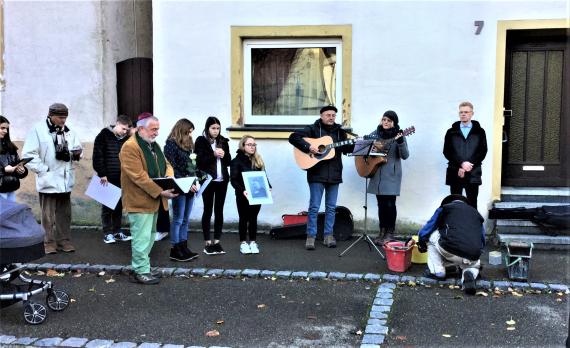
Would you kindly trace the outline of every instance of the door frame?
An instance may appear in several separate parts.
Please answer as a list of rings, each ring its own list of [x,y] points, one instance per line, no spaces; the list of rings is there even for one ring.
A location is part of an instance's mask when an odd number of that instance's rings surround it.
[[[492,171],[492,189],[491,194],[493,202],[500,200],[501,190],[502,168],[502,151],[503,145],[502,140],[504,121],[503,113],[504,109],[505,77],[506,72],[507,30],[540,29],[570,29],[570,22],[565,19],[549,19],[547,20],[498,20],[497,25],[496,58],[495,83],[495,97],[493,123],[492,150],[493,152]]]

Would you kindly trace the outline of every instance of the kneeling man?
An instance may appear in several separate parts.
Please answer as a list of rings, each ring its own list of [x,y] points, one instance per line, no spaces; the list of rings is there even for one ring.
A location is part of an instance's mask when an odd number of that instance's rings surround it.
[[[430,274],[439,279],[446,279],[446,267],[451,266],[459,267],[462,272],[462,282],[465,293],[473,295],[476,289],[475,280],[479,274],[480,266],[480,256],[485,245],[485,237],[484,220],[477,210],[470,206],[466,198],[461,195],[452,194],[446,197],[430,219],[418,233],[419,240],[418,247],[420,252],[428,252],[428,267]]]

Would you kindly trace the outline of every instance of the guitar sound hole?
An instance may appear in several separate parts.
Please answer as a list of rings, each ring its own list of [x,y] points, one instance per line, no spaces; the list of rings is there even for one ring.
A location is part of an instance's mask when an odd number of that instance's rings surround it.
[[[326,147],[324,145],[320,145],[318,148],[319,153],[323,153],[325,151]]]

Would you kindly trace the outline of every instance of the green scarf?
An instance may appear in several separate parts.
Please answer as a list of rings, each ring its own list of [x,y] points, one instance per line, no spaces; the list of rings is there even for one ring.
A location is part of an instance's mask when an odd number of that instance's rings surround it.
[[[160,148],[160,146],[154,142],[150,144],[141,138],[137,131],[136,135],[136,139],[141,149],[142,149],[147,166],[147,171],[150,178],[164,177],[166,172],[166,163],[164,155]],[[151,151],[151,146],[152,148],[153,151]]]

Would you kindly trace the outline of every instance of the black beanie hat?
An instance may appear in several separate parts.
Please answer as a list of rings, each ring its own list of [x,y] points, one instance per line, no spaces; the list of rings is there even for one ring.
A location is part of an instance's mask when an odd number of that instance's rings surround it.
[[[397,126],[398,124],[398,118],[397,113],[391,110],[387,110],[383,115],[383,117],[387,117],[388,118],[394,122],[394,126]]]
[[[441,206],[445,205],[457,200],[463,201],[463,202],[468,204],[468,202],[467,198],[462,195],[456,194],[451,194],[444,198],[441,203]]]
[[[320,114],[321,114],[327,111],[332,110],[336,112],[334,113],[338,112],[337,108],[336,107],[332,105],[327,105],[329,106],[325,106],[320,109]]]

